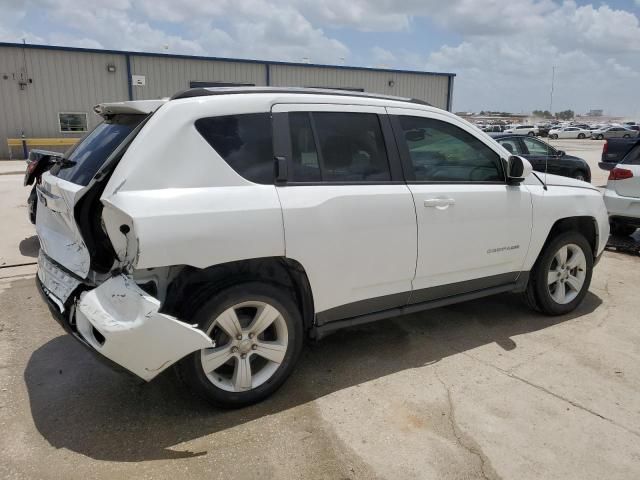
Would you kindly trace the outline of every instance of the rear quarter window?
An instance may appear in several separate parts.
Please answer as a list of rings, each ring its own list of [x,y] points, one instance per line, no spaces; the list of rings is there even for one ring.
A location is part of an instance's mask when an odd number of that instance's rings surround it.
[[[274,184],[274,159],[271,120],[270,113],[256,113],[202,118],[195,122],[196,129],[209,144],[225,161],[236,172],[249,181],[261,184]]]

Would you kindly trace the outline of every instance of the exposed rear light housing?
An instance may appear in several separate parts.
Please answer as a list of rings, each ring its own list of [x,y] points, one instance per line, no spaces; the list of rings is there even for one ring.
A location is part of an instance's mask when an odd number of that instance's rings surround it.
[[[622,168],[616,167],[611,170],[610,171],[608,179],[611,180],[621,180],[628,179],[633,177],[633,171]]]
[[[607,153],[608,151],[608,140],[605,140],[605,144],[604,142],[603,147],[602,153],[603,155]]]

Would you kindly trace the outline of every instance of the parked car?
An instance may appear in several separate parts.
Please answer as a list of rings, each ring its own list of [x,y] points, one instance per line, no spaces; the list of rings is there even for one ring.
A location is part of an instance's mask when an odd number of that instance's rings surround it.
[[[591,131],[591,138],[600,140],[604,139],[617,138],[629,138],[637,136],[638,132],[619,126],[613,126]]]
[[[504,133],[515,134],[534,136],[538,135],[539,130],[537,126],[531,125],[517,125],[517,126],[504,130]]]
[[[213,403],[233,408],[254,403],[273,393],[291,373],[307,337],[318,339],[338,329],[502,292],[522,292],[528,304],[548,315],[567,314],[581,303],[589,287],[594,266],[603,251],[610,230],[601,193],[584,182],[548,174],[545,187],[526,159],[513,155],[481,131],[451,113],[406,99],[351,92],[295,88],[193,88],[167,99],[101,104],[94,109],[105,118],[68,156],[43,175],[38,189],[37,231],[42,244],[36,283],[61,326],[93,351],[148,381],[174,364],[188,386]],[[72,368],[89,368],[88,362]]]
[[[42,174],[53,166],[56,162],[61,160],[62,154],[55,152],[37,149],[31,149],[27,159],[27,166],[24,179],[24,186],[29,186],[33,185],[27,200],[28,212],[28,217],[32,224],[36,224],[37,202],[36,188],[40,183]]]
[[[500,125],[488,125],[490,126],[485,126],[482,130],[487,133],[499,133],[503,131],[504,127]]]
[[[591,182],[591,171],[589,165],[584,159],[578,157],[567,155],[563,150],[558,150],[541,140],[529,136],[502,134],[492,135],[492,137],[512,154],[521,156],[529,160],[534,170],[540,172],[545,172],[572,178],[588,182]]]
[[[582,139],[587,138],[591,136],[591,131],[583,128],[576,127],[570,126],[572,127],[565,127],[561,128],[553,129],[549,131],[549,138],[554,139]]]
[[[552,128],[552,126],[548,124],[545,124],[541,125],[537,125],[538,130],[538,134],[537,135],[541,137],[547,137],[549,133],[549,132]]]
[[[610,170],[608,181],[604,194],[604,200],[610,216],[611,234],[624,236],[633,234],[640,225],[640,144],[636,144],[626,155],[620,163]]]
[[[631,137],[633,138],[610,139],[606,140],[603,146],[601,157],[601,160],[598,165],[601,169],[609,171],[616,165],[622,161],[622,160],[633,147],[640,144],[640,137]]]

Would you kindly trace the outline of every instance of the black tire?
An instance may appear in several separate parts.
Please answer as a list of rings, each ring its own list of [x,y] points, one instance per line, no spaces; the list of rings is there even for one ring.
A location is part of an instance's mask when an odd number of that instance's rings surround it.
[[[605,139],[603,138],[605,137],[601,134],[597,135],[596,139],[601,140]]]
[[[571,174],[572,178],[583,181],[588,181],[587,176],[587,175],[584,171],[580,170],[576,170]]]
[[[553,316],[565,314],[571,312],[581,303],[589,288],[593,270],[593,255],[591,247],[583,235],[577,232],[566,232],[557,236],[548,242],[532,269],[526,291],[524,295],[527,303],[535,309],[547,315]],[[561,247],[570,244],[578,246],[582,251],[586,260],[586,267],[584,283],[575,298],[567,303],[558,303],[551,295],[547,281],[547,277],[556,253]]]
[[[531,131],[526,135],[531,136],[535,136],[535,132]]]
[[[635,226],[623,224],[615,222],[610,223],[610,233],[615,236],[629,236],[633,234],[636,230]]]
[[[630,138],[630,135],[629,134],[625,134],[624,133],[623,138]]]
[[[583,139],[585,138],[585,134],[581,133],[579,134],[578,135],[578,139]]]
[[[549,138],[553,139],[557,139],[558,138],[557,134],[552,134],[548,136],[550,137]]]
[[[284,382],[293,370],[302,350],[303,342],[303,325],[300,312],[288,291],[271,285],[257,282],[237,284],[220,292],[200,307],[191,321],[199,326],[201,330],[207,332],[220,314],[231,307],[247,301],[265,302],[279,311],[286,324],[288,341],[284,358],[275,371],[265,382],[255,388],[244,391],[227,391],[211,382],[203,369],[201,351],[194,352],[186,357],[177,364],[177,372],[180,378],[198,395],[216,406],[226,408],[239,408],[259,402],[274,393]],[[255,354],[248,358],[261,358]]]

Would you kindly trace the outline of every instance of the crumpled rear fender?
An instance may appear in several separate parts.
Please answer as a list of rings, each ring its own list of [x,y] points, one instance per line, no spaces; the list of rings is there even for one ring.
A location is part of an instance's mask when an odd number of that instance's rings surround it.
[[[160,302],[139,288],[131,278],[124,275],[119,275],[111,278],[92,290],[82,293],[76,308],[75,315],[78,332],[88,344],[101,354],[148,382],[161,372],[188,354],[201,349],[214,347],[214,343],[203,331],[176,318],[159,312]]]

